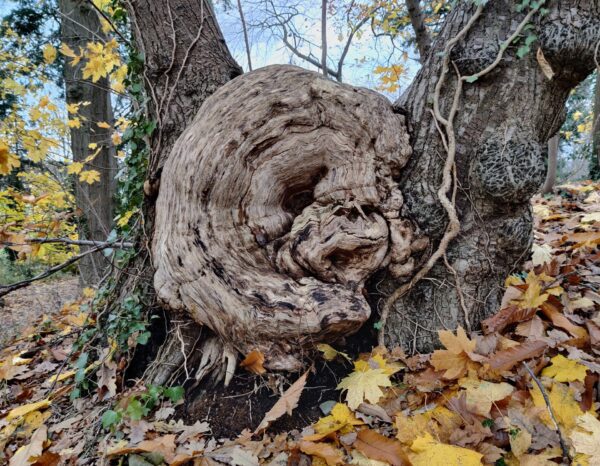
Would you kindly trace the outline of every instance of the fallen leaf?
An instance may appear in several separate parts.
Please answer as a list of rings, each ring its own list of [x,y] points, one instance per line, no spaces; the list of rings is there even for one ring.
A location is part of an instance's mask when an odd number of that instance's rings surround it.
[[[465,376],[469,368],[470,369],[477,366],[471,358],[470,354],[475,350],[477,342],[468,338],[463,328],[459,326],[455,336],[451,331],[443,330],[438,332],[439,337],[446,350],[436,350],[431,357],[431,365],[438,371],[445,371],[443,377],[449,380],[455,379]]]
[[[578,430],[573,431],[569,436],[577,453],[589,455],[590,459],[589,466],[596,466],[600,465],[600,422],[591,414],[588,412],[578,417],[576,422]]]
[[[468,409],[473,412],[488,417],[493,404],[509,396],[514,390],[513,386],[505,382],[499,383],[495,383],[471,379],[464,379],[459,382],[460,386],[466,389],[466,398]]]
[[[536,55],[537,62],[546,78],[551,81],[555,74],[551,66],[544,56],[542,49],[538,47]]]
[[[477,466],[481,465],[482,454],[471,450],[451,445],[436,442],[429,433],[425,433],[424,436],[418,437],[411,446],[411,449],[415,454],[410,457],[413,466],[446,466],[450,465],[471,466]]]
[[[353,445],[358,450],[368,457],[380,461],[385,461],[394,466],[410,465],[410,461],[400,442],[386,437],[373,430],[365,429],[358,432],[357,438]]]
[[[308,372],[305,372],[302,376],[297,379],[282,395],[271,409],[266,414],[254,432],[256,435],[256,433],[265,429],[273,422],[285,414],[291,415],[293,409],[297,407],[300,397],[306,383]]]
[[[324,443],[316,443],[304,440],[299,443],[299,447],[302,452],[320,458],[325,461],[328,466],[335,466],[343,463],[343,456],[342,452],[330,444]]]
[[[572,429],[576,426],[577,418],[583,414],[578,403],[575,399],[573,390],[561,383],[555,382],[549,391],[547,390],[549,401],[558,423],[569,432]],[[533,387],[530,392],[532,398],[535,406],[543,408],[540,417],[545,424],[551,428],[554,428],[554,424],[548,412],[547,406],[542,394],[537,384],[533,383]]]
[[[31,438],[30,443],[20,447],[10,459],[9,466],[26,466],[35,462],[37,457],[41,456],[43,449],[43,445],[47,438],[47,427],[43,425],[35,431]]]
[[[263,353],[256,349],[250,352],[240,364],[240,367],[244,368],[248,371],[257,375],[264,374],[266,371],[263,366],[265,358]]]
[[[320,440],[333,433],[339,431],[343,434],[353,431],[354,426],[365,424],[356,418],[345,404],[340,403],[336,403],[328,416],[321,418],[313,427],[316,433],[314,434],[303,437],[304,440],[315,441]]]
[[[338,384],[337,389],[347,390],[346,400],[350,409],[355,410],[365,399],[371,403],[377,403],[383,394],[381,387],[387,387],[391,386],[391,381],[384,368],[374,369],[370,367],[366,361],[357,361],[353,372],[345,378]]]
[[[50,406],[51,402],[47,399],[37,402],[23,405],[13,409],[7,414],[6,419],[9,421],[23,416],[33,411],[45,409]]]
[[[551,365],[543,369],[542,375],[548,377],[552,377],[559,382],[572,382],[578,380],[582,382],[585,380],[587,369],[586,367],[560,354],[551,359]]]
[[[544,352],[548,345],[545,341],[539,340],[530,340],[519,345],[493,354],[489,358],[489,366],[493,371],[502,372],[509,370],[521,361],[533,358],[538,356]]]

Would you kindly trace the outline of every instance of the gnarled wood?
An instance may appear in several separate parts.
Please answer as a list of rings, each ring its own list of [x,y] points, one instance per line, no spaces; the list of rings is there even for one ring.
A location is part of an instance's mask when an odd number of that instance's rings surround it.
[[[390,102],[373,92],[333,82],[317,74],[291,66],[272,66],[235,78],[206,100],[192,124],[182,133],[165,165],[158,200],[153,252],[156,269],[154,282],[160,299],[171,309],[186,309],[196,321],[210,327],[231,347],[245,353],[257,347],[266,355],[266,367],[289,370],[299,368],[302,352],[317,341],[333,339],[356,331],[371,313],[363,294],[364,281],[377,269],[387,265],[398,276],[412,273],[415,253],[427,244],[408,221],[399,217],[403,199],[396,180],[411,153],[403,117],[393,112]]]

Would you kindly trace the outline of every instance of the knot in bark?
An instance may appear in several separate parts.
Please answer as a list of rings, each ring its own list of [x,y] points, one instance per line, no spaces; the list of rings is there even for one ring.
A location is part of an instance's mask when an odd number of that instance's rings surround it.
[[[302,354],[317,341],[334,339],[356,331],[369,316],[370,309],[361,291],[367,278],[377,269],[390,264],[392,272],[411,274],[414,243],[413,224],[398,217],[404,200],[395,179],[412,154],[403,116],[395,114],[390,103],[375,92],[333,82],[320,75],[296,67],[277,65],[245,74],[226,84],[205,101],[192,124],[182,133],[165,165],[157,205],[157,217],[153,249],[156,270],[154,282],[160,298],[171,309],[185,309],[198,322],[208,326],[225,341],[244,354],[257,347],[266,355],[266,368],[291,370],[299,368]]]

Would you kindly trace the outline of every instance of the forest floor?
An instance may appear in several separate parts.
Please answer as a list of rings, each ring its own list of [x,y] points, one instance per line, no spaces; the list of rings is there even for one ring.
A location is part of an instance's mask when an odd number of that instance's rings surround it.
[[[0,464],[50,466],[61,464],[177,465],[212,466],[227,464],[241,466],[274,465],[429,465],[600,465],[599,379],[600,371],[600,184],[587,183],[561,186],[553,196],[534,198],[535,240],[531,258],[520,273],[507,277],[503,304],[496,314],[483,322],[482,330],[475,333],[440,331],[441,349],[431,354],[407,355],[400,349],[375,348],[368,353],[349,356],[329,345],[320,345],[320,356],[305,374],[284,376],[264,373],[260,354],[249,355],[228,390],[206,392],[219,400],[191,396],[180,387],[151,387],[125,377],[127,362],[109,342],[105,348],[95,348],[97,356],[88,362],[78,341],[94,324],[95,315],[88,304],[93,295],[88,292],[54,311],[75,290],[68,281],[34,285],[8,298],[0,314],[5,339],[18,327],[22,333],[0,350]]]

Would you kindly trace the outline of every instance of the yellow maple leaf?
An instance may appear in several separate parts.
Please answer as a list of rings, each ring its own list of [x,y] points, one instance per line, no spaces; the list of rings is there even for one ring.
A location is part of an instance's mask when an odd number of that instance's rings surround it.
[[[525,282],[528,286],[527,290],[519,300],[514,301],[521,309],[536,309],[542,305],[549,298],[549,293],[542,293],[542,281],[546,278],[537,275],[532,271],[530,271],[527,276]]]
[[[423,436],[417,438],[411,445],[411,449],[415,454],[410,456],[413,466],[445,466],[450,465],[473,466],[478,466],[482,464],[483,455],[475,451],[464,448],[437,442],[427,431]]]
[[[45,44],[42,48],[43,57],[46,64],[52,64],[56,59],[57,55],[57,51],[55,47],[50,44]]]
[[[79,110],[80,103],[73,103],[71,104],[67,104],[67,106],[66,107],[69,114],[76,114]]]
[[[575,400],[574,393],[570,388],[561,383],[555,382],[548,393],[549,400],[558,423],[568,431],[575,427],[577,419],[582,413],[579,403]],[[543,396],[538,386],[534,383],[530,393],[535,406],[537,407],[544,408],[540,415],[540,417],[545,424],[554,429],[554,424],[547,410],[547,406]]]
[[[81,59],[82,58],[82,54],[76,54],[67,44],[63,43],[60,44],[59,51],[65,56],[71,58],[70,65],[73,66],[77,65]]]
[[[81,171],[79,174],[79,179],[81,182],[85,182],[89,184],[93,184],[95,182],[100,181],[100,174],[98,171],[94,170],[87,170],[85,171]]]
[[[578,380],[583,382],[586,376],[587,370],[586,366],[578,363],[559,354],[553,358],[551,360],[552,365],[543,369],[542,375],[548,377],[552,377],[559,382],[572,382]]]
[[[77,118],[69,119],[67,122],[68,127],[71,128],[79,128],[81,127],[81,123],[80,119],[76,117]]]
[[[100,128],[108,129],[112,126],[108,123],[104,121],[100,121],[102,122],[97,122],[97,126]]]
[[[67,166],[67,173],[70,174],[79,174],[82,170],[84,166],[84,164],[80,162],[72,162],[71,164]]]
[[[463,377],[469,369],[475,368],[476,364],[472,360],[469,353],[473,352],[476,346],[476,341],[468,338],[463,328],[459,327],[455,336],[451,331],[443,330],[438,332],[439,337],[446,350],[435,350],[431,358],[431,364],[437,371],[445,371],[443,377],[449,380]]]
[[[10,153],[8,146],[4,143],[0,141],[0,175],[7,175],[11,172],[13,168],[19,168],[20,164],[19,158]]]
[[[316,424],[313,426],[315,434],[310,435],[303,437],[304,440],[317,441],[334,432],[340,431],[343,434],[350,432],[354,426],[365,424],[356,418],[345,404],[341,403],[337,403],[332,409],[330,414],[318,420]]]
[[[589,455],[589,462],[590,466],[600,466],[600,422],[589,412],[586,413],[578,417],[576,422],[577,426],[577,430],[574,430],[569,436],[577,453]]]
[[[338,384],[337,389],[347,390],[346,400],[350,409],[355,410],[365,400],[371,403],[376,403],[384,395],[380,387],[387,387],[391,386],[391,380],[385,370],[380,368],[374,369],[365,361],[357,361],[354,365],[355,367],[353,372],[345,378]]]

